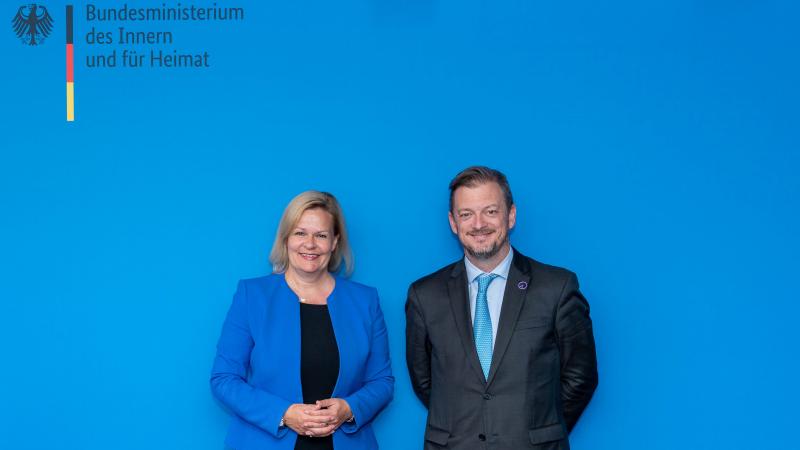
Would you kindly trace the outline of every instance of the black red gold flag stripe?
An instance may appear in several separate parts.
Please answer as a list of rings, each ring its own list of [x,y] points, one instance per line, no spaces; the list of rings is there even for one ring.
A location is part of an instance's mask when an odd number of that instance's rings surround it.
[[[73,5],[66,5],[66,83],[67,87],[66,96],[67,121],[71,122],[74,121],[74,62],[73,39]]]

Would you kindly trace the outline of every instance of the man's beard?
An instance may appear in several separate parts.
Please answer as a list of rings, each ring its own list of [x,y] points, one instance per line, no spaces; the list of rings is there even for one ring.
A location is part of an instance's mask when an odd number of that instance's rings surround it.
[[[476,259],[483,260],[487,260],[492,258],[497,255],[508,241],[508,234],[504,234],[501,239],[495,240],[488,248],[480,249],[476,249],[462,242],[463,247],[469,255]],[[476,232],[480,232],[484,230],[476,230]]]

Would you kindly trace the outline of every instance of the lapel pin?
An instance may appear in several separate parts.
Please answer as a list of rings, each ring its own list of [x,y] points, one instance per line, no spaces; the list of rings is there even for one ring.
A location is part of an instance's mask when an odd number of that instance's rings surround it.
[[[524,281],[520,281],[517,285],[518,289],[523,290],[527,289],[528,285],[528,283]]]

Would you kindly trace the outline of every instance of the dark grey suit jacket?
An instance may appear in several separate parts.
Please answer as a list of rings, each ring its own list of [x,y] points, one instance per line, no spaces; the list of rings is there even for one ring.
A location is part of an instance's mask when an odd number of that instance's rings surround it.
[[[407,363],[414,391],[429,410],[425,434],[425,449],[471,449],[514,450],[527,448],[569,450],[568,434],[589,402],[598,382],[594,341],[588,303],[580,293],[576,276],[567,270],[543,264],[524,256],[515,250],[505,290],[488,381],[484,379],[473,339],[465,264],[461,260],[415,282],[410,286],[406,306],[406,339]]]

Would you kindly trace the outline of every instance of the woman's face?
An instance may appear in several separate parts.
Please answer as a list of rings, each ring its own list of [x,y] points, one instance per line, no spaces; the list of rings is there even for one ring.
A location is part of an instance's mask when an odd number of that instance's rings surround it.
[[[287,243],[289,258],[289,265],[291,269],[301,273],[312,274],[327,271],[328,263],[332,253],[335,249],[338,239],[333,232],[333,218],[331,214],[320,208],[305,210],[298,222],[290,233]]]

